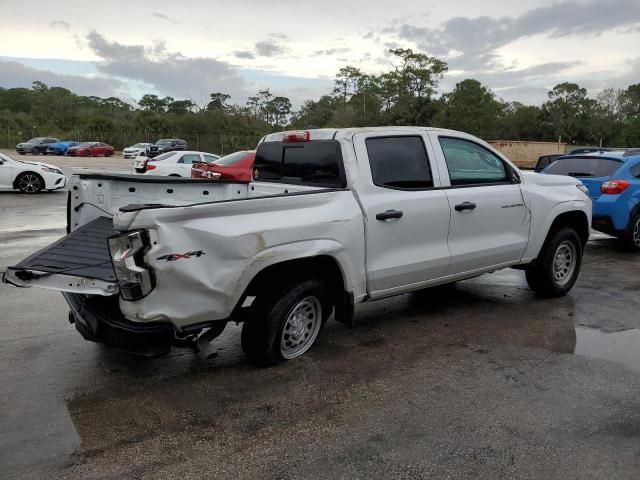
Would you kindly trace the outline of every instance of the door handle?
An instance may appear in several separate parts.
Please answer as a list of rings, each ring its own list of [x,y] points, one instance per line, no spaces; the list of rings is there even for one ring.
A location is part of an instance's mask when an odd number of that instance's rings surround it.
[[[471,202],[463,202],[463,203],[456,205],[455,206],[455,210],[460,212],[465,211],[470,211],[475,209],[476,208],[476,204]]]
[[[382,221],[384,221],[392,219],[398,219],[402,217],[403,216],[403,212],[402,211],[394,210],[387,210],[387,211],[376,214],[376,219]]]

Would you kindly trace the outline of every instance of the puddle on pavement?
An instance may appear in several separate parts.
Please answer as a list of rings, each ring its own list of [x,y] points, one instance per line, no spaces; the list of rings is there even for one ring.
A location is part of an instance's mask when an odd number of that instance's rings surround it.
[[[640,330],[635,329],[612,332],[604,332],[599,330],[581,327],[577,326],[575,330],[576,332],[576,341],[575,354],[582,356],[600,359],[622,364],[631,369],[636,371],[640,371]]]
[[[545,324],[545,347],[551,351],[561,353],[569,353],[585,357],[604,360],[620,364],[635,371],[640,371],[640,329],[625,329],[613,331],[607,331],[575,324],[574,316],[555,313]]]

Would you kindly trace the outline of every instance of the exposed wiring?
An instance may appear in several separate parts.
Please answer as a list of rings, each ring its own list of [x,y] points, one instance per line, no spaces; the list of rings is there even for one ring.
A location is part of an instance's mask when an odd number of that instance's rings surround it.
[[[81,203],[75,207],[74,206],[74,211],[78,211],[80,207],[86,204],[92,206],[101,211],[107,214],[111,217],[113,217],[113,213],[110,212],[92,203],[88,202],[83,202]]]

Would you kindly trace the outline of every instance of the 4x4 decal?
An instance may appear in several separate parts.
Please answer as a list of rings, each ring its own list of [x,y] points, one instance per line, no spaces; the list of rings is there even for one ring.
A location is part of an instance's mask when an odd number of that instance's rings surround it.
[[[192,251],[194,252],[178,253],[170,254],[162,256],[157,258],[157,260],[165,260],[169,262],[182,259],[188,259],[194,257],[200,257],[206,253],[203,251]]]

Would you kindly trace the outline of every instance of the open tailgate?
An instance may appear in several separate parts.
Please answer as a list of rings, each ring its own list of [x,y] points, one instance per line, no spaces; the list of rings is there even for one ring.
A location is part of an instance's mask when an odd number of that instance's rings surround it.
[[[59,240],[28,257],[17,264],[8,268],[3,277],[4,282],[20,287],[36,286],[56,290],[78,293],[104,295],[113,295],[118,290],[116,277],[112,265],[108,249],[107,238],[118,233],[113,226],[113,218],[101,216],[77,229]]]

